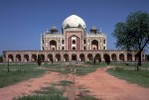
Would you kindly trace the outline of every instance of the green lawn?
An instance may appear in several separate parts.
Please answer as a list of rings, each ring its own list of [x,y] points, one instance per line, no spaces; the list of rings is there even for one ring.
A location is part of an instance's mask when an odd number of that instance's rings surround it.
[[[112,75],[120,78],[121,79],[127,80],[128,82],[135,83],[142,86],[147,87],[149,87],[149,70],[143,69],[139,69],[141,70],[137,71],[135,69],[136,66],[132,66],[128,65],[130,66],[118,66],[115,68],[109,69],[108,72]],[[146,67],[144,66],[142,66],[142,68]]]
[[[81,76],[82,75],[86,75],[87,74],[95,71],[99,68],[101,68],[107,66],[105,63],[99,63],[101,64],[97,63],[87,62],[86,63],[82,65],[80,65],[76,66],[78,65],[74,66],[75,72],[75,74]]]
[[[8,72],[7,68],[8,68],[7,64],[1,64],[0,67],[0,88],[5,87],[3,86],[7,86],[11,84],[12,84],[25,80],[30,79],[28,78],[38,77],[44,74],[45,72],[45,70],[41,69],[38,68],[36,64],[10,64],[9,67],[10,72]]]

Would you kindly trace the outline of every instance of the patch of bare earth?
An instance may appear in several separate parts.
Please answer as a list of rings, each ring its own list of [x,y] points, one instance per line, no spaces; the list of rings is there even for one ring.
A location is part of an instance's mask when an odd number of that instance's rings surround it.
[[[90,94],[100,99],[105,100],[149,100],[149,88],[145,88],[138,85],[129,83],[124,80],[119,79],[113,76],[112,76],[106,72],[107,68],[101,68],[96,71],[85,76],[82,76],[76,77],[76,83],[78,87],[80,86],[90,91]]]
[[[15,97],[17,97],[23,95],[29,95],[34,92],[32,91],[39,90],[43,87],[49,86],[50,83],[57,83],[62,80],[65,80],[74,82],[75,83],[69,86],[66,86],[64,96],[66,96],[70,99],[68,100],[74,100],[78,97],[77,95],[81,96],[92,95],[96,97],[97,98],[104,100],[149,100],[149,88],[146,88],[139,86],[138,85],[129,83],[124,80],[119,79],[113,76],[112,76],[106,72],[107,68],[101,68],[94,72],[84,76],[75,76],[72,74],[68,74],[64,75],[53,72],[49,73],[46,74],[41,77],[37,78],[33,78],[29,80],[25,81],[13,85],[7,86],[9,87],[0,88],[0,100],[10,100]]]
[[[55,82],[59,80],[59,76],[58,73],[52,72],[51,73],[47,73],[41,77],[37,78],[33,78],[29,80],[25,81],[12,85],[2,88],[0,88],[0,100],[10,100],[14,98],[15,97],[17,97],[23,95],[28,95],[32,93],[33,91],[41,89],[41,87],[49,86],[49,84]]]

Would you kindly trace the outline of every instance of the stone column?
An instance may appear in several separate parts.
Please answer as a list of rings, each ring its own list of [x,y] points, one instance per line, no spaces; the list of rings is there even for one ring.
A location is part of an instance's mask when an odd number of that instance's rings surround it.
[[[28,54],[29,58],[29,62],[33,61],[32,60],[32,54],[31,52]]]
[[[127,61],[127,53],[124,53],[124,61]]]
[[[45,58],[45,61],[48,61],[47,53],[44,54]]]
[[[135,56],[132,52],[132,61],[135,61]]]
[[[79,54],[76,54],[77,58],[77,61],[81,61],[80,56],[79,58]]]
[[[102,52],[101,57],[101,62],[104,62],[104,56]]]
[[[85,57],[85,61],[88,61],[87,54],[84,54]]]
[[[119,57],[119,53],[117,54],[116,55],[117,61],[120,61]]]
[[[60,55],[61,57],[61,61],[65,61],[64,58],[64,54],[62,52]]]

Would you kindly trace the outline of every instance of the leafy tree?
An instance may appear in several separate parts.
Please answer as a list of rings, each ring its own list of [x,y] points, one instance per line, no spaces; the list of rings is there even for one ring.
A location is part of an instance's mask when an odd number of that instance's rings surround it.
[[[141,65],[141,54],[142,52],[149,43],[149,14],[145,12],[139,11],[132,13],[126,18],[126,22],[118,22],[115,26],[114,32],[112,34],[116,39],[116,47],[119,48],[127,50],[135,50],[137,51],[138,63],[137,70],[139,70],[139,66]]]

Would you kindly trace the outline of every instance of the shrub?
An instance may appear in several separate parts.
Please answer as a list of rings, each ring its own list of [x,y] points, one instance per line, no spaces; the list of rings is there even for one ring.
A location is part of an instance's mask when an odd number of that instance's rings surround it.
[[[125,70],[122,68],[124,67],[115,67],[114,70],[118,72]]]
[[[41,55],[38,55],[37,62],[39,66],[40,66],[42,62]]]

